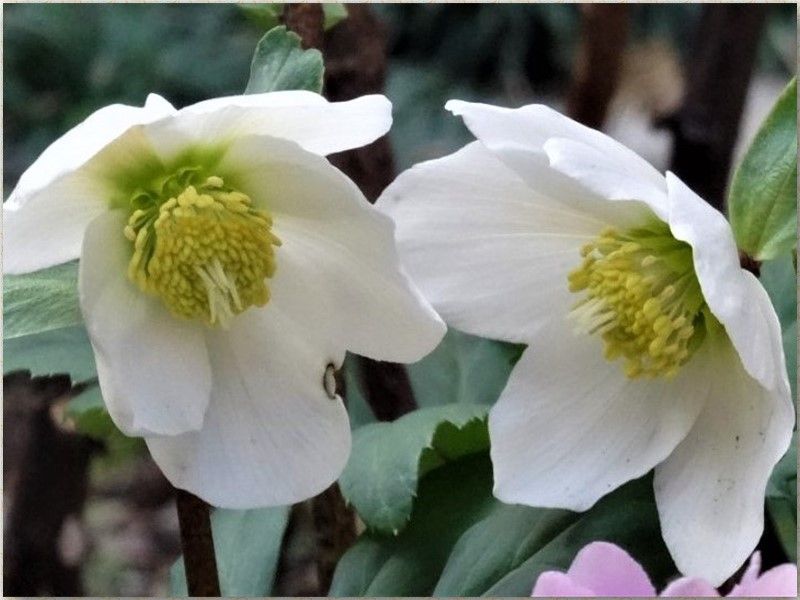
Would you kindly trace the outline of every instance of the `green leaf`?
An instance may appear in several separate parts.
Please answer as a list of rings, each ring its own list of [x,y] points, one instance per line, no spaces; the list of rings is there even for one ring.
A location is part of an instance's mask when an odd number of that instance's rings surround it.
[[[119,430],[113,422],[106,408],[98,385],[94,382],[84,392],[73,398],[67,403],[65,417],[73,422],[76,430],[103,442],[106,451],[100,456],[100,468],[116,467],[121,462],[144,451],[145,445],[142,438],[128,437]]]
[[[777,533],[779,539],[790,561],[796,563],[797,559],[797,434],[795,431],[788,451],[775,467],[767,486],[766,499],[768,513]]]
[[[343,495],[356,509],[367,526],[383,532],[396,532],[403,528],[411,513],[419,478],[429,471],[457,458],[484,450],[488,447],[488,435],[485,419],[487,407],[462,403],[421,409],[408,414],[391,423],[375,423],[366,425],[355,431],[350,459],[339,481]]]
[[[431,471],[420,482],[410,521],[404,530],[397,536],[369,531],[343,556],[336,569],[330,596],[529,596],[539,574],[545,570],[556,569],[566,571],[579,550],[592,541],[604,540],[619,544],[640,561],[656,584],[661,586],[677,572],[661,537],[650,475],[629,483],[610,494],[585,513],[507,505],[493,498],[491,464],[488,455],[483,453],[468,456]]]
[[[327,31],[348,17],[348,12],[345,4],[336,2],[332,2],[330,3],[326,2],[322,4],[324,15],[324,29]]]
[[[302,50],[300,38],[293,32],[287,30],[285,26],[278,26],[267,32],[258,43],[252,60],[250,76],[245,93],[250,94],[284,90],[307,90],[318,93],[322,90],[324,67],[321,53],[315,49]]]
[[[463,402],[471,404],[493,404],[499,396],[505,385],[512,369],[524,350],[524,346],[481,338],[449,328],[443,340],[433,352],[420,361],[408,366],[408,371],[417,404],[422,407]]]
[[[346,405],[352,430],[355,430],[366,424],[376,422],[377,420],[367,400],[366,392],[362,384],[362,379],[360,375],[361,369],[359,363],[359,357],[347,352],[342,368],[342,376],[344,381]]]
[[[97,438],[107,437],[116,428],[113,424],[107,411],[98,385],[94,382],[85,391],[71,399],[67,405],[65,415],[73,421],[79,431]]]
[[[797,143],[796,106],[797,98],[796,79],[792,79],[762,125],[746,155],[735,173],[728,202],[731,223],[739,248],[757,260],[767,260],[790,252],[796,245],[797,202],[796,198],[797,178]]]
[[[20,370],[28,370],[35,376],[68,373],[76,383],[96,377],[93,352],[85,329],[82,325],[51,330],[40,334],[28,335],[4,340],[3,347],[4,359],[3,363],[4,373]]]
[[[237,6],[248,19],[259,27],[266,31],[280,25],[285,3],[268,3],[250,3],[238,4]]]
[[[3,275],[3,315],[5,340],[83,324],[79,306],[77,285],[78,269],[78,261],[74,261],[24,275]]]
[[[621,546],[641,563],[653,581],[660,587],[677,571],[661,538],[659,521],[652,489],[652,476],[647,476],[627,484],[600,500],[594,507],[583,513],[497,504],[491,514],[468,530],[456,544],[434,592],[437,596],[529,596],[539,575],[546,570],[567,570],[578,551],[593,541],[608,541]]]
[[[760,279],[768,293],[781,323],[782,331],[782,338],[789,379],[794,397],[797,389],[797,299],[796,293],[797,285],[797,280],[794,261],[789,254],[778,259],[762,263]]]
[[[419,484],[419,494],[408,526],[397,536],[372,532],[365,533],[344,555],[337,565],[329,596],[429,596],[434,588],[451,550],[461,534],[474,522],[484,516],[496,501],[491,497],[492,475],[488,455],[482,454],[460,460],[435,470],[425,477]]]
[[[288,522],[290,506],[281,506],[258,509],[244,510],[215,509],[211,516],[211,522],[222,596],[264,597],[271,594],[277,568],[283,536]],[[184,563],[181,557],[170,570],[171,596],[187,597]]]
[[[74,261],[25,275],[7,275],[3,276],[4,373],[20,370],[30,370],[33,376],[69,373],[75,382],[95,378],[94,356],[83,323],[79,307],[77,286],[78,262]]]

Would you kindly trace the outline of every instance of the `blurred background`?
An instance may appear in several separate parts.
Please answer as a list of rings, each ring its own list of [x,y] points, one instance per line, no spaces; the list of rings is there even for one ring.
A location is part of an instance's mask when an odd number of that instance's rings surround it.
[[[681,4],[595,6],[534,4],[394,5],[351,6],[351,16],[327,32],[323,52],[330,60],[326,94],[337,99],[382,87],[394,106],[394,127],[384,146],[383,181],[364,163],[359,184],[372,199],[393,175],[417,162],[450,153],[471,139],[460,121],[442,109],[450,97],[513,106],[541,101],[605,131],[651,161],[659,170],[674,169],[720,207],[731,169],[789,78],[796,73],[796,5],[744,5],[737,8]],[[7,585],[25,569],[33,591],[63,595],[167,595],[169,570],[180,550],[172,491],[139,444],[77,434],[60,425],[64,397],[74,392],[69,381],[31,379],[24,372],[4,376],[5,592],[26,594]],[[248,79],[251,55],[269,20],[267,5],[181,4],[16,4],[3,7],[3,186],[5,198],[25,169],[50,142],[98,108],[116,102],[142,105],[148,92],[157,92],[179,107],[211,97],[241,93]],[[286,537],[275,590],[278,595],[315,595],[321,591],[317,570],[319,548],[312,507],[296,507]],[[36,540],[40,554],[35,570],[17,560],[20,536]],[[31,493],[31,464],[59,485],[41,494]],[[373,404],[352,402],[352,410],[363,418],[392,418]]]

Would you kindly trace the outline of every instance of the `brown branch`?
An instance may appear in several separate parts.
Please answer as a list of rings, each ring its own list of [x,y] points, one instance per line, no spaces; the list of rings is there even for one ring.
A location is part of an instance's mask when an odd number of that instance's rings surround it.
[[[211,527],[209,507],[204,501],[187,491],[176,488],[176,505],[178,514],[188,594],[197,597],[213,597],[220,596],[220,589],[215,552]]]
[[[317,569],[319,589],[321,594],[325,595],[329,590],[337,563],[346,550],[352,546],[357,537],[355,513],[353,509],[347,505],[337,482],[333,485],[312,500],[312,511],[315,528],[317,532]]]
[[[574,68],[573,81],[567,97],[567,113],[574,119],[590,127],[599,129],[603,126],[621,69],[623,53],[628,35],[630,18],[630,7],[625,4],[582,4],[581,9],[581,35]]]
[[[689,186],[716,208],[723,209],[733,152],[749,84],[753,70],[762,29],[769,6],[764,4],[731,5],[727,4],[705,4],[703,10],[688,68],[688,82],[687,91],[682,107],[665,122],[675,135],[671,169]]]
[[[80,557],[65,555],[62,540],[70,524],[79,523],[88,492],[89,466],[91,458],[102,446],[87,436],[70,431],[62,425],[59,409],[72,393],[70,378],[65,375],[31,378],[28,372],[17,372],[4,377],[3,421],[5,426],[3,444],[4,463],[3,475],[5,503],[4,562],[4,590],[6,594],[18,596],[82,596]],[[74,554],[76,548],[70,548],[70,554]]]
[[[283,20],[286,27],[299,35],[301,39],[303,47],[307,49],[312,48],[320,49],[323,44],[323,39],[324,12],[321,4],[317,3],[291,3],[286,5],[283,15]]]
[[[368,6],[363,4],[347,4],[348,18],[325,34],[325,96],[332,101],[345,101],[367,94],[384,93],[387,63],[386,57],[387,31]],[[366,389],[367,401],[379,420],[392,420],[417,408],[405,366],[359,357],[360,372]],[[384,136],[367,146],[329,156],[331,162],[349,176],[361,189],[369,201],[374,202],[394,177],[394,160],[388,136]]]

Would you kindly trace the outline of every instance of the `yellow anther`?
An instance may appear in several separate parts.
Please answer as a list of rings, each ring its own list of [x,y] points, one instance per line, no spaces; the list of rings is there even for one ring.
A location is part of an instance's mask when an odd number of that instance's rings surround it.
[[[252,208],[250,197],[235,190],[226,189],[222,177],[210,176],[200,185],[186,185],[182,192],[162,202],[155,198],[149,211],[137,210],[132,214],[124,231],[126,238],[134,242],[134,252],[129,264],[128,277],[144,291],[160,297],[171,312],[182,317],[199,319],[209,325],[226,324],[230,318],[252,306],[262,306],[268,302],[270,295],[266,282],[275,272],[275,247],[280,245],[280,239],[270,231],[272,220],[266,212]]]
[[[646,268],[650,266],[651,266],[657,262],[657,258],[653,255],[649,255],[642,259],[641,263],[642,267]]]
[[[605,344],[603,352],[608,361],[624,358],[623,370],[628,377],[672,377],[690,357],[701,339],[704,302],[693,268],[691,249],[687,244],[673,238],[665,224],[646,229],[629,231],[621,234],[610,228],[604,229],[595,241],[580,248],[581,266],[568,274],[569,291],[584,296],[573,308],[572,315],[580,332],[600,334]],[[670,254],[670,260],[661,260],[666,253]]]

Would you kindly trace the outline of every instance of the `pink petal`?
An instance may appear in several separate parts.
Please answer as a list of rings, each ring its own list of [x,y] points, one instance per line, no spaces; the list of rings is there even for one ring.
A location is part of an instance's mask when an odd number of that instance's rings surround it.
[[[754,581],[743,581],[732,590],[728,597],[797,597],[797,566],[792,564],[783,564],[767,571]]]
[[[567,574],[555,571],[548,571],[541,574],[537,580],[532,593],[532,597],[595,597],[599,595],[592,590],[586,588],[574,582]]]
[[[717,590],[706,581],[700,578],[688,577],[683,577],[671,583],[659,594],[663,597],[719,597]]]
[[[738,586],[747,585],[755,582],[758,580],[761,569],[761,557],[759,551],[755,551],[751,557],[749,563],[738,584],[732,591],[733,592]]]
[[[613,544],[605,542],[593,542],[582,549],[575,558],[568,572],[569,577],[576,583],[594,591],[599,596],[638,597],[656,597],[655,589],[642,567],[626,552],[621,548]]]

